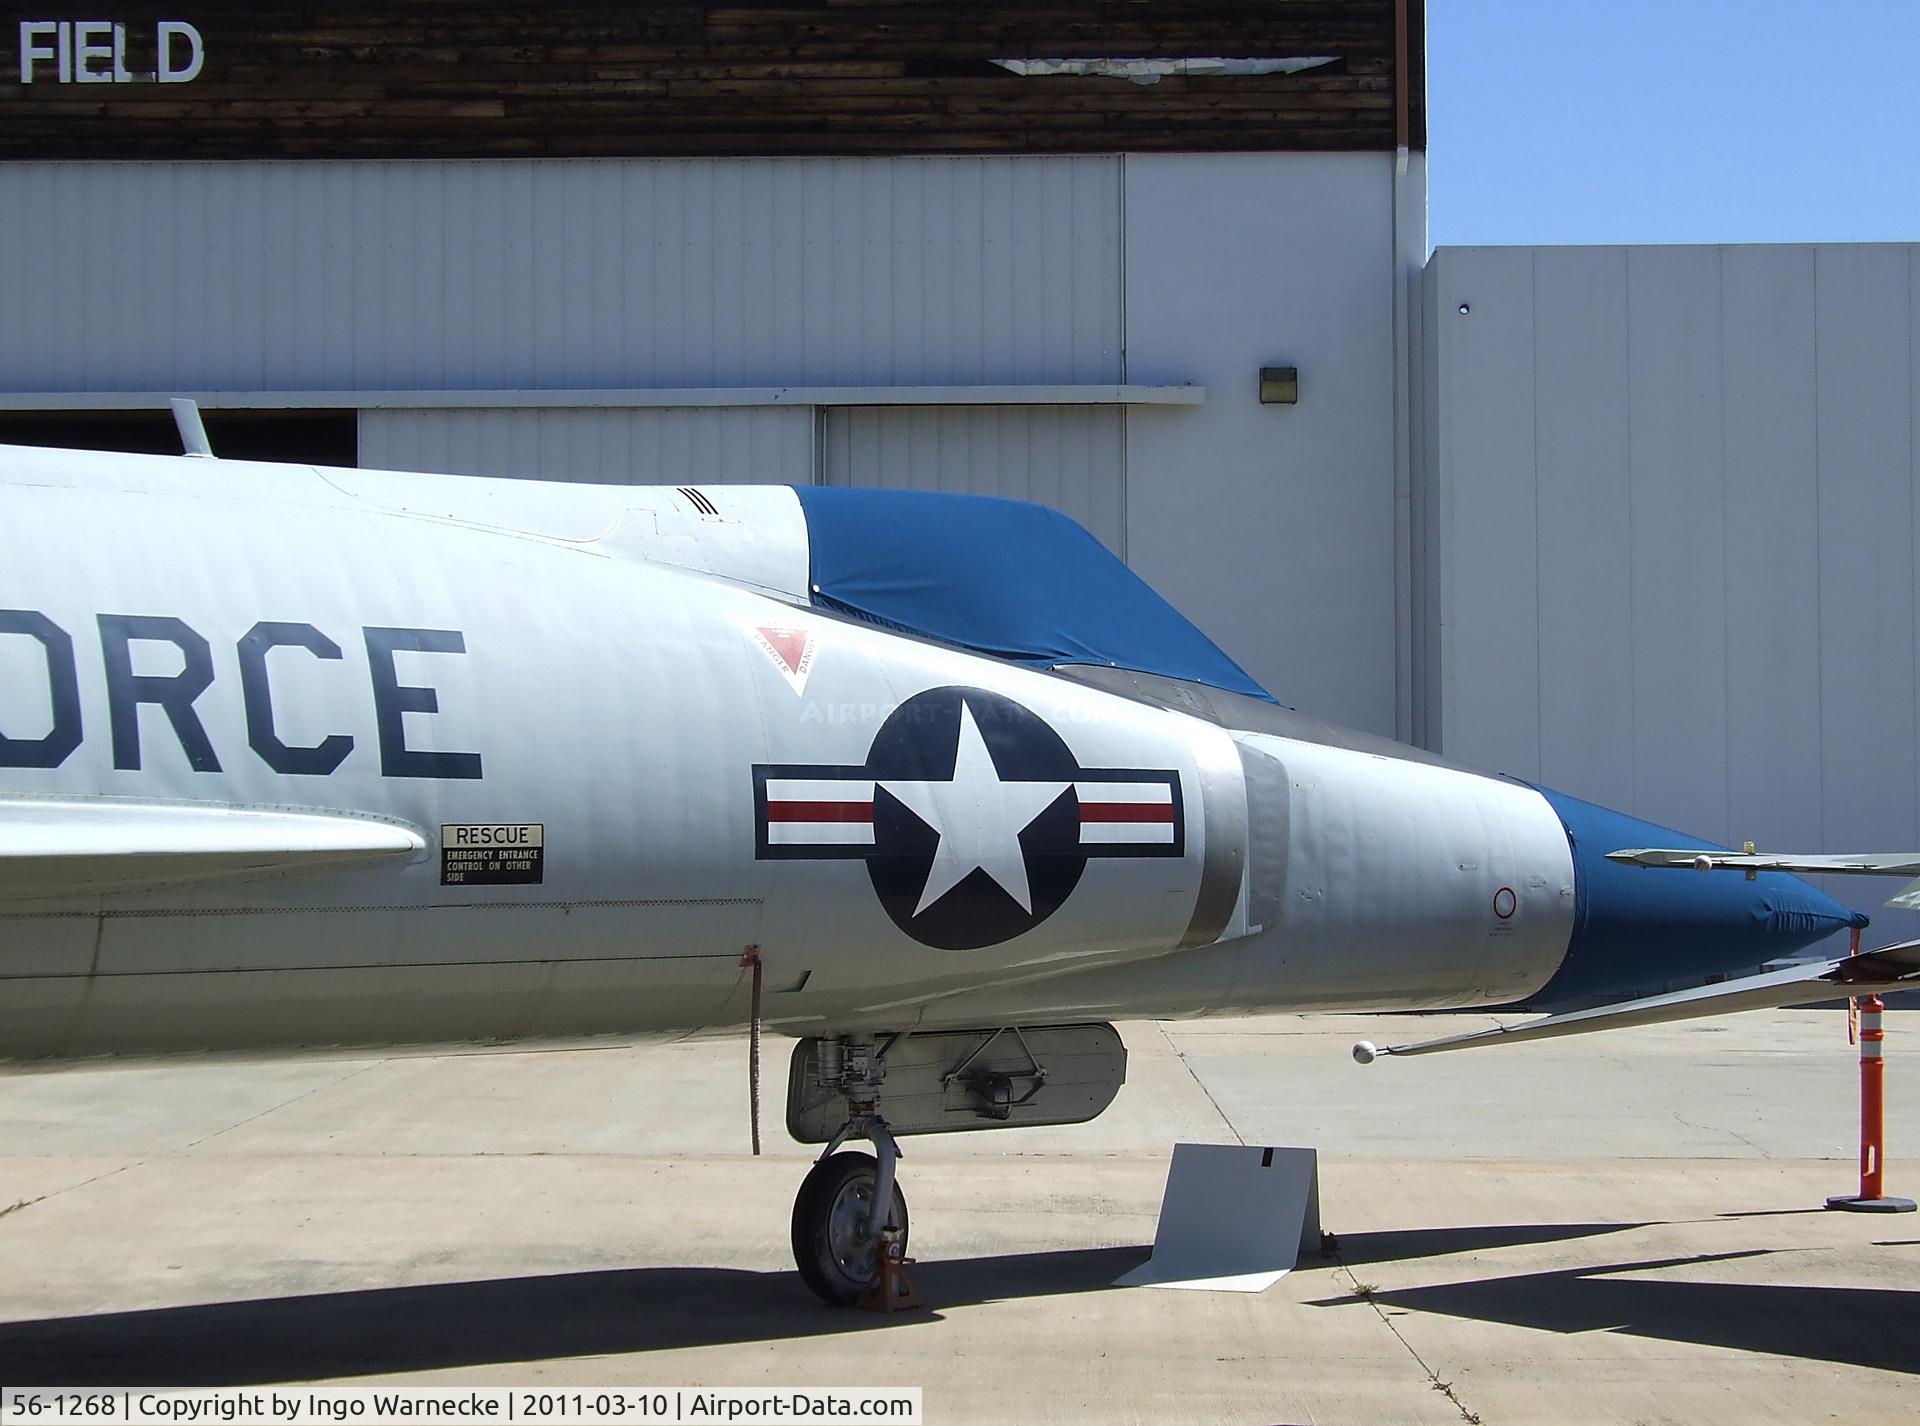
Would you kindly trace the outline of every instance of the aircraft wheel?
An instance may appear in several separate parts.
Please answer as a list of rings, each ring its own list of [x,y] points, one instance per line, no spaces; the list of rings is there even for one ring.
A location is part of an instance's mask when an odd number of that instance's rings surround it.
[[[853,1305],[875,1275],[877,1241],[865,1233],[876,1185],[877,1161],[864,1152],[835,1153],[815,1164],[801,1184],[793,1209],[791,1240],[796,1265],[806,1285],[831,1306]],[[900,1228],[903,1251],[908,1227],[907,1202],[896,1181],[887,1225]]]

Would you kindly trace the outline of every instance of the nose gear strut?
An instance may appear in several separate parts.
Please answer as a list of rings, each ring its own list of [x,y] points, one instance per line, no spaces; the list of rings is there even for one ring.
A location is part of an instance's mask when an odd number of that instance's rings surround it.
[[[872,1035],[848,1035],[820,1042],[817,1073],[821,1086],[844,1095],[848,1116],[809,1172],[796,1197],[792,1223],[792,1243],[797,1267],[810,1288],[831,1305],[854,1305],[885,1311],[921,1305],[907,1272],[908,1217],[905,1199],[896,1182],[899,1147],[878,1106],[879,1088],[885,1073],[885,1055],[901,1037],[893,1035],[877,1048]],[[876,1153],[838,1153],[850,1140],[865,1139]]]

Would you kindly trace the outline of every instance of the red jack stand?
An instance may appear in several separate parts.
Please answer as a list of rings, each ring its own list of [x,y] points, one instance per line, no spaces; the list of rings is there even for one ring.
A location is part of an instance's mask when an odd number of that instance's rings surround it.
[[[915,1261],[904,1256],[900,1230],[890,1228],[881,1230],[876,1252],[876,1275],[855,1303],[859,1309],[879,1312],[890,1312],[920,1307],[924,1305],[905,1268]]]
[[[1859,998],[1861,1093],[1861,1133],[1860,1190],[1857,1196],[1828,1197],[1825,1207],[1836,1210],[1888,1213],[1909,1212],[1916,1210],[1915,1200],[1887,1196],[1884,1191],[1884,1031],[1882,1021],[1884,1002],[1876,995]]]

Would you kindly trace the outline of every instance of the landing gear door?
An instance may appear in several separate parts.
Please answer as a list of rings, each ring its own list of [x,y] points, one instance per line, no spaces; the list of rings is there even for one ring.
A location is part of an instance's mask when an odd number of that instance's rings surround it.
[[[1095,1118],[1110,1105],[1125,1079],[1126,1049],[1111,1024],[1078,1025],[929,1032],[900,1037],[884,1048],[885,1071],[877,1097],[878,1110],[893,1133],[900,1136],[994,1128],[1081,1123]],[[800,1143],[827,1143],[848,1119],[847,1101],[822,1065],[821,1040],[805,1038],[794,1047],[790,1070],[786,1126],[793,1138]],[[829,1060],[838,1047],[828,1044]]]

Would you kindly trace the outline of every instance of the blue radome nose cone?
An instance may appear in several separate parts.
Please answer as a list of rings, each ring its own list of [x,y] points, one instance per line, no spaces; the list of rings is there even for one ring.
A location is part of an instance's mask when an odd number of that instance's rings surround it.
[[[1836,932],[1868,924],[1867,916],[1844,907],[1802,879],[1783,873],[1762,873],[1750,881],[1737,871],[1644,868],[1607,860],[1607,854],[1620,849],[1654,847],[1723,851],[1727,848],[1540,787],[1566,829],[1573,859],[1575,884],[1574,923],[1568,952],[1558,973],[1529,1003],[1540,1009],[1562,1010],[1702,985],[1715,979],[1753,971],[1769,961],[1799,952]]]

